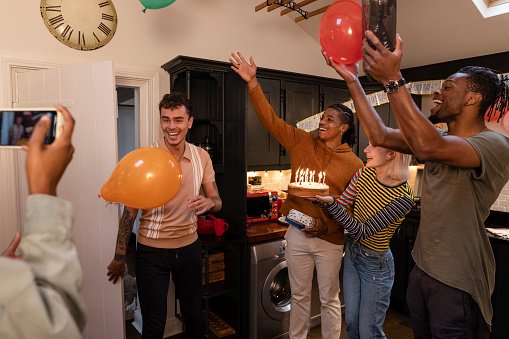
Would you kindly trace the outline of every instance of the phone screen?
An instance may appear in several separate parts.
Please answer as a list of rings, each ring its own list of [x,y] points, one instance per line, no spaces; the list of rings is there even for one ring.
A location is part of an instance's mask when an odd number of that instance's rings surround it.
[[[50,116],[50,126],[45,137],[45,144],[49,144],[53,142],[56,134],[57,116],[57,111],[54,109],[2,109],[0,112],[0,146],[19,146],[26,145],[33,131],[35,125],[40,118],[45,115]]]

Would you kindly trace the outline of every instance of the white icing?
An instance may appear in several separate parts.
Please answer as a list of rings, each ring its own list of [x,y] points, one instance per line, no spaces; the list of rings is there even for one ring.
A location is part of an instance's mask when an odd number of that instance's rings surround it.
[[[294,182],[289,184],[289,187],[295,188],[312,189],[329,189],[329,186],[325,184],[314,182]]]

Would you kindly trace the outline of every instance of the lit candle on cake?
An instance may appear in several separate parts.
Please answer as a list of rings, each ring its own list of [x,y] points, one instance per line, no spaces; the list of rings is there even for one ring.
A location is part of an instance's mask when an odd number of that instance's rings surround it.
[[[322,177],[322,172],[319,172],[319,176],[318,174],[319,179],[318,183],[321,183]]]

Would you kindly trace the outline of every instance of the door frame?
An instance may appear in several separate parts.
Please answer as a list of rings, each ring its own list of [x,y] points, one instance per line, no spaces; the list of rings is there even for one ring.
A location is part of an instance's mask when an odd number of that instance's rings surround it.
[[[159,98],[159,74],[140,71],[134,71],[130,69],[115,68],[115,85],[134,87],[140,88],[140,110],[139,114],[140,128],[140,147],[148,146],[159,139],[159,135],[157,132],[159,129],[159,114],[157,105]],[[61,67],[72,65],[68,63],[58,63],[27,58],[9,57],[2,57],[2,66],[0,70],[0,75],[2,80],[3,94],[0,98],[0,106],[5,107],[15,107],[19,100],[17,88],[18,79],[17,74],[30,71]]]

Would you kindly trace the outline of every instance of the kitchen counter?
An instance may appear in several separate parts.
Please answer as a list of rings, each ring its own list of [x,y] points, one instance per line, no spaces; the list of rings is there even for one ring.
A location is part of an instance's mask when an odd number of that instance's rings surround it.
[[[252,243],[270,240],[280,238],[284,236],[287,230],[288,225],[282,223],[276,220],[260,222],[253,223],[247,226],[246,234],[248,243]]]

